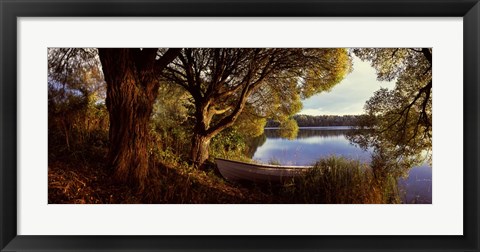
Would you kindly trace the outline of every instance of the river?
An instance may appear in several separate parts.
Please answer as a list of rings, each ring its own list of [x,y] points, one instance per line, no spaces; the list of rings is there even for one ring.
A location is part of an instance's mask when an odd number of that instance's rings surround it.
[[[252,158],[257,161],[264,163],[276,163],[284,165],[312,165],[316,160],[333,155],[359,160],[366,162],[370,162],[370,150],[365,151],[351,144],[346,137],[349,127],[309,127],[307,128],[300,128],[295,139],[284,139],[279,136],[278,129],[270,128],[265,129],[263,141],[258,142]],[[432,204],[432,168],[427,164],[424,165],[412,168],[409,172],[408,178],[399,180],[399,185],[401,193],[403,203]]]

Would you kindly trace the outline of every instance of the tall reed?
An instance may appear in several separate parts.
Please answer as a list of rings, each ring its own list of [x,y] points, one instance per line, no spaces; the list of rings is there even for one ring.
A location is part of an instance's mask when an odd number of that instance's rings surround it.
[[[391,203],[392,191],[392,186],[390,181],[380,181],[375,177],[371,168],[366,164],[356,160],[352,160],[341,157],[332,156],[318,161],[311,170],[304,176],[297,178],[289,184],[284,185],[281,193],[283,200],[293,203],[310,203],[333,204],[368,204]]]

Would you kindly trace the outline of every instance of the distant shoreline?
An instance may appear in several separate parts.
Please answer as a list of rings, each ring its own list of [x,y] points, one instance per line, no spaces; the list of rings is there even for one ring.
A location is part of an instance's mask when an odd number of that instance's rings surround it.
[[[327,129],[344,130],[353,129],[359,126],[301,126],[303,127],[299,127],[299,129]],[[282,129],[279,127],[266,127],[263,129]]]

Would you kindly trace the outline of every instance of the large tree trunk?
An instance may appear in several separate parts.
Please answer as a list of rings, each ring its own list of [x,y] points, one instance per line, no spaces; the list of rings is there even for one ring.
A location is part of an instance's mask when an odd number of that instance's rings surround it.
[[[211,138],[211,137],[196,133],[194,133],[192,141],[191,157],[193,162],[196,167],[199,167],[208,159],[209,155],[209,146]]]
[[[196,121],[193,133],[191,151],[190,157],[195,167],[200,167],[208,159],[209,155],[209,146],[212,135],[211,137],[207,132],[210,124],[211,118],[208,109],[208,103],[201,101],[197,95],[196,104],[196,108],[195,117]]]
[[[107,86],[107,94],[106,103],[110,118],[109,136],[110,140],[110,147],[108,157],[109,164],[114,170],[114,179],[119,182],[129,184],[137,188],[141,193],[144,189],[146,180],[149,175],[149,163],[148,144],[149,140],[148,125],[154,102],[158,92],[158,84],[154,77],[154,67],[156,51],[152,52],[146,50],[132,49],[99,49],[99,53]]]
[[[215,109],[215,104],[208,102],[204,102],[197,94],[196,99],[196,110],[195,115],[196,123],[194,129],[192,141],[192,146],[190,156],[195,167],[201,167],[209,157],[209,150],[210,140],[219,133],[225,129],[232,126],[245,106],[246,98],[243,98],[233,113],[226,117],[222,120],[211,126],[212,119],[215,114],[224,113],[222,111]]]

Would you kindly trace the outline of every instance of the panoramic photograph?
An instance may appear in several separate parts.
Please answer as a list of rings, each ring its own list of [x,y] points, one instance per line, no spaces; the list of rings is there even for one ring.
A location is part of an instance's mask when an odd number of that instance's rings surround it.
[[[48,48],[48,204],[432,204],[432,48]]]

